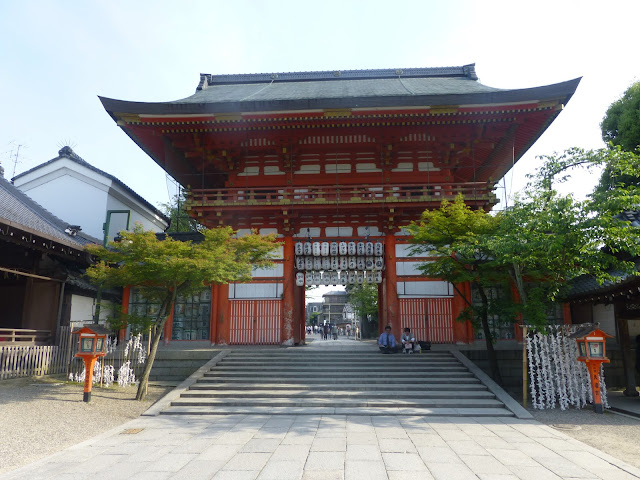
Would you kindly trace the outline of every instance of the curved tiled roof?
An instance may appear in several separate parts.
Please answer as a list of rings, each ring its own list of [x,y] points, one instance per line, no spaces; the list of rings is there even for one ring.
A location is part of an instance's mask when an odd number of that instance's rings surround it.
[[[180,100],[154,103],[122,101],[100,97],[104,107],[113,116],[117,113],[177,115],[188,114],[204,114],[220,112],[258,112],[345,108],[371,108],[485,104],[490,103],[503,104],[554,98],[566,103],[573,94],[580,80],[576,79],[553,85],[524,89],[499,89],[480,84],[475,72],[475,64],[457,67],[391,69],[225,75],[202,74],[195,94]]]
[[[40,205],[5,179],[0,177],[0,222],[7,223],[17,228],[21,228],[38,234],[53,240],[61,242],[83,251],[84,246],[91,243],[101,243],[101,241],[80,231],[75,236],[64,232],[70,224],[60,219]]]

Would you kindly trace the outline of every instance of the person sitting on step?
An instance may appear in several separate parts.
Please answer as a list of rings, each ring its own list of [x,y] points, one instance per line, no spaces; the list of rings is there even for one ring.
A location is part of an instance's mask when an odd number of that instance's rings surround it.
[[[388,354],[397,352],[396,341],[394,336],[391,332],[391,328],[388,324],[385,328],[385,332],[380,335],[378,342],[379,348],[382,353]]]
[[[406,327],[403,332],[401,337],[401,341],[403,348],[403,354],[412,354],[416,344],[415,336],[411,333],[410,328]]]

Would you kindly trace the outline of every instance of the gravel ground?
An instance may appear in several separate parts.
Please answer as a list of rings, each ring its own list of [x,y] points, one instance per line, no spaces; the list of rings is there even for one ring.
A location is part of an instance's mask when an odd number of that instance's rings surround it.
[[[49,378],[37,380],[30,377],[0,381],[0,474],[57,452],[117,426],[137,417],[151,406],[155,401],[166,393],[169,389],[158,387],[150,387],[148,399],[142,402],[135,401],[136,387],[105,389],[93,386],[91,402],[83,402],[83,385],[70,384],[61,379]]]
[[[607,453],[636,467],[640,468],[640,419],[608,412],[601,414],[596,414],[590,406],[580,410],[574,409],[563,411],[559,409],[541,410],[528,409],[534,418],[541,423],[564,428],[557,428],[563,433]]]
[[[0,473],[6,472],[71,446],[124,423],[137,417],[167,392],[166,388],[150,387],[148,400],[141,402],[134,400],[136,387],[101,389],[94,386],[91,403],[82,402],[82,386],[50,378],[39,380],[28,378],[0,381]],[[607,412],[603,415],[595,414],[589,407],[582,410],[530,410],[535,419],[544,424],[569,427],[558,430],[568,435],[639,468],[640,464],[640,420]]]

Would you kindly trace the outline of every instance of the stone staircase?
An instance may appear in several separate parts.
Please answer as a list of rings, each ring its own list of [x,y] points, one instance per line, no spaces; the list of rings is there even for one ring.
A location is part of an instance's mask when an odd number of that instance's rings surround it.
[[[175,399],[160,413],[169,415],[188,414],[214,415],[219,414],[287,414],[352,415],[490,416],[513,416],[512,412],[448,351],[434,352],[410,355],[383,355],[376,351],[318,350],[299,348],[263,350],[233,350]]]

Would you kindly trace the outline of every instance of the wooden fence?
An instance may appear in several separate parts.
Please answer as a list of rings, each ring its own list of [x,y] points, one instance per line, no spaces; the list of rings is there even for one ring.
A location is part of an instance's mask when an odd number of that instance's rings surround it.
[[[11,378],[48,375],[53,374],[66,373],[71,359],[71,332],[70,327],[59,327],[57,332],[55,345],[38,346],[34,345],[5,344],[0,346],[0,380]]]

